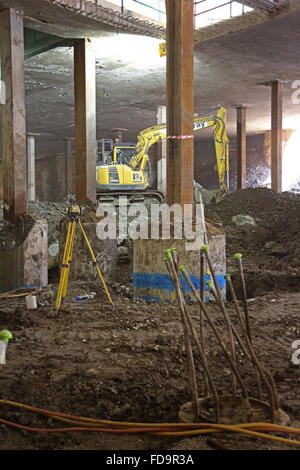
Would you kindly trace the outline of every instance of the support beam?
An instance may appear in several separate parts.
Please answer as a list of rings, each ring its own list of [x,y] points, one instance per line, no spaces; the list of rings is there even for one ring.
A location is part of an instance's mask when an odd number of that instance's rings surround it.
[[[76,193],[77,201],[84,203],[89,202],[96,203],[96,80],[95,57],[90,41],[87,39],[82,39],[74,44],[74,69],[75,91],[75,168]]]
[[[31,201],[35,200],[36,196],[35,186],[35,140],[36,136],[38,136],[41,134],[31,133],[27,133],[27,178],[28,190],[27,197],[28,195],[28,200]]]
[[[167,0],[167,134],[174,136],[193,135],[194,89],[194,55],[193,0]],[[194,198],[194,139],[168,139],[167,146],[167,201],[170,206],[174,203],[185,204],[193,204]]]
[[[26,212],[27,196],[26,157],[26,138],[25,105],[24,66],[24,36],[23,13],[12,9],[8,9],[0,14],[0,40],[2,72],[1,77],[5,84],[6,92],[6,103],[2,105],[2,145],[3,167],[3,184],[4,218],[14,223],[18,217]]]
[[[282,124],[283,102],[283,82],[279,80],[276,80],[271,83],[272,91],[271,97],[272,105],[271,104],[272,112],[272,126],[271,149],[271,186],[272,190],[278,193],[282,192]]]
[[[166,146],[167,148],[166,140],[157,143],[158,150],[157,159],[157,188],[160,192],[166,196],[167,189],[167,185],[166,152]],[[157,124],[161,124],[166,123],[166,106],[159,106],[157,114]]]
[[[235,106],[237,114],[237,190],[246,188],[246,107],[243,105]]]
[[[67,137],[66,140],[65,161],[65,171],[66,185],[65,187],[66,195],[69,195],[73,194],[72,175],[72,143],[74,140],[74,138]]]

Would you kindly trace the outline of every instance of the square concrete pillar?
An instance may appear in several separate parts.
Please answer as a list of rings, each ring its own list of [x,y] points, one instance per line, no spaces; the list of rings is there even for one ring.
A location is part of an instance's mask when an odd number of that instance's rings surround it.
[[[186,268],[196,289],[200,292],[200,251],[201,241],[199,244],[199,249],[190,251],[186,250],[186,239],[154,240],[146,240],[138,239],[133,242],[133,287],[135,300],[141,300],[147,302],[152,302],[173,303],[176,298],[175,290],[171,279],[164,262],[164,250],[172,248],[176,248],[177,255],[180,266],[184,265]],[[215,272],[219,287],[225,300],[226,297],[226,282],[224,278],[226,271],[226,241],[225,234],[219,229],[206,222],[207,229],[209,252]],[[205,282],[212,280],[206,263],[205,261],[204,273],[204,286],[205,302],[211,299]],[[194,298],[185,280],[182,278],[183,289],[188,300]]]

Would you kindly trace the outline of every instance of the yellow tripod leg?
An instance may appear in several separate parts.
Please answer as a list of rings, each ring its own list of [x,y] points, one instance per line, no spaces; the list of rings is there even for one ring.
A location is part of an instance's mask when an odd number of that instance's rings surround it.
[[[113,303],[110,295],[103,277],[96,259],[93,252],[90,244],[87,237],[80,220],[78,222],[86,242],[91,255],[94,263],[96,266],[98,273],[103,285],[108,298],[110,303],[111,303],[113,307]]]
[[[59,285],[56,302],[56,307],[57,311],[60,308],[63,290],[64,284],[64,275],[66,270],[69,252],[70,237],[72,224],[73,223],[69,222],[68,227],[67,235],[62,264],[62,268],[61,273]]]
[[[70,265],[69,266],[70,253],[72,249],[72,238],[74,227],[75,222],[72,222],[71,229],[68,239],[67,244],[67,250],[66,255],[65,262],[63,266],[64,270],[62,274],[62,280],[61,299],[61,303],[66,295],[67,285],[68,276]]]
[[[68,280],[70,271],[72,258],[73,252],[74,243],[76,230],[76,221],[73,221],[73,223],[70,237],[70,241],[69,250],[68,259],[67,263],[68,267],[65,272],[64,279],[64,285],[63,289],[62,298],[63,299],[66,297]]]

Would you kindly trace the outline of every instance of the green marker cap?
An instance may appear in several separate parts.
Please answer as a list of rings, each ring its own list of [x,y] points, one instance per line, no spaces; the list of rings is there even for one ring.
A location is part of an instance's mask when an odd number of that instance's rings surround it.
[[[235,257],[233,258],[238,260],[242,258],[243,256],[243,254],[241,253],[237,253],[233,256]]]
[[[176,252],[176,248],[171,248],[170,250],[171,254],[172,252]]]
[[[186,267],[185,266],[181,266],[179,269],[180,272],[182,272],[186,270]]]
[[[206,245],[202,245],[200,249],[202,250],[200,251],[208,252],[209,251],[209,247]]]
[[[12,339],[13,336],[11,332],[7,330],[3,330],[1,331],[0,332],[0,340],[7,343],[10,339]]]
[[[213,285],[211,281],[207,281],[206,284],[211,290],[213,287]]]
[[[172,258],[170,249],[166,249],[168,250],[165,250],[165,254],[168,261],[169,260]]]
[[[227,274],[223,277],[226,279],[231,279],[231,275],[229,274]]]

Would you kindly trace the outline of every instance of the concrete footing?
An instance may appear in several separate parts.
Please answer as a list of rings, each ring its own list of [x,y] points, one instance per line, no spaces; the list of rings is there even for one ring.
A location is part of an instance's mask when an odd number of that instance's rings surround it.
[[[186,239],[156,240],[139,240],[133,241],[133,281],[134,299],[149,302],[159,302],[170,303],[174,302],[176,297],[174,287],[164,262],[164,249],[176,248],[180,266],[184,265],[196,289],[200,290],[200,242],[198,250],[186,251]],[[210,224],[209,223],[208,242],[210,255],[214,268],[218,283],[225,300],[226,297],[226,282],[224,278],[226,271],[226,241],[224,233]],[[204,282],[205,292],[205,301],[209,300],[210,296],[206,284],[211,278],[206,262],[204,270],[205,274]],[[187,297],[193,298],[189,287],[184,279],[182,279],[183,288]]]
[[[102,240],[97,237],[97,223],[101,220],[94,216],[95,220],[89,218],[88,222],[81,218],[82,225],[90,244],[103,276],[105,280],[108,280],[115,270],[117,263],[117,239],[110,239]],[[79,225],[77,223],[72,261],[69,276],[70,280],[100,281],[96,266],[93,265],[93,260]],[[66,240],[69,220],[66,217],[60,220],[59,235],[59,248],[60,270],[61,267]]]
[[[0,231],[0,292],[4,292],[23,287],[45,287],[48,283],[48,256],[47,225],[46,221],[31,214],[28,214],[21,218],[16,226],[9,226]]]

